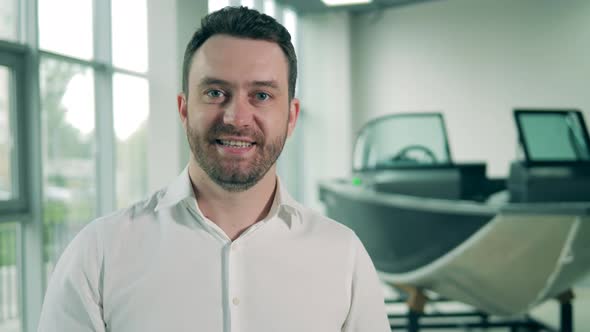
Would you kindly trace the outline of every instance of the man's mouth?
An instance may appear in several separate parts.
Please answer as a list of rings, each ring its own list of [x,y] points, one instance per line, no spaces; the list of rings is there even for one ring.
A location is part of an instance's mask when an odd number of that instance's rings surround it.
[[[223,146],[233,148],[247,148],[251,147],[256,144],[255,142],[238,140],[220,139],[216,139],[216,143]]]

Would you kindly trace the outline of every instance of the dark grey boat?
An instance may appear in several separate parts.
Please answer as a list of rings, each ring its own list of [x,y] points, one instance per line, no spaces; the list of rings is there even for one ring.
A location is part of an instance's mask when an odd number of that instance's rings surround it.
[[[514,114],[524,159],[512,163],[508,179],[490,179],[486,177],[486,165],[482,163],[459,164],[452,161],[443,117],[438,113],[391,115],[373,120],[360,131],[355,147],[352,178],[323,181],[320,185],[320,198],[325,203],[327,215],[352,228],[364,243],[383,279],[394,284],[407,284],[434,290],[444,296],[465,302],[492,313],[511,314],[527,311],[534,304],[563,292],[590,271],[590,141],[581,112],[573,110],[516,110]]]

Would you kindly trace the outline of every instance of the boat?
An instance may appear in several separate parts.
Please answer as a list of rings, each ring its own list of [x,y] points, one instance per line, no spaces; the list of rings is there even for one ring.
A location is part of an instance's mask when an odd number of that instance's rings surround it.
[[[441,113],[420,113],[387,115],[370,121],[360,131],[355,144],[351,177],[320,181],[320,197],[328,216],[353,229],[365,246],[382,280],[388,284],[432,291],[443,297],[468,304],[486,313],[503,316],[524,314],[543,301],[566,293],[580,280],[590,273],[590,141],[582,113],[578,110],[514,109],[514,116],[522,156],[511,163],[507,179],[487,178],[485,162],[457,163],[452,160],[444,118]]]

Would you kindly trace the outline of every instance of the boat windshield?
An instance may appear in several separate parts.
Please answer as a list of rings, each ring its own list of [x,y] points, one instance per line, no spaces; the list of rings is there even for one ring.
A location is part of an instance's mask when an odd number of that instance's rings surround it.
[[[590,152],[588,134],[581,112],[573,110],[568,111],[515,110],[515,116],[519,132],[520,142],[524,151],[527,161],[532,162],[550,162],[554,161],[567,162],[590,161]]]
[[[385,116],[371,121],[361,130],[356,142],[353,159],[353,169],[357,171],[406,167],[425,167],[451,164],[451,159],[443,117],[441,113],[424,113],[422,114],[398,114]]]

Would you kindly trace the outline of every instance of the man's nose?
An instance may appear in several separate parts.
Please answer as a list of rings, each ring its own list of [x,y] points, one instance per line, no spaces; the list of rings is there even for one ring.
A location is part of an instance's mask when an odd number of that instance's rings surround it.
[[[251,123],[253,112],[252,106],[249,102],[248,96],[238,95],[230,101],[225,110],[223,119],[226,124],[230,124],[238,127],[242,127],[247,126]]]

